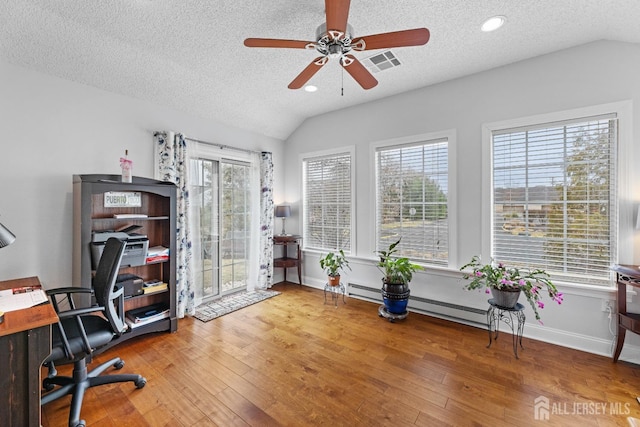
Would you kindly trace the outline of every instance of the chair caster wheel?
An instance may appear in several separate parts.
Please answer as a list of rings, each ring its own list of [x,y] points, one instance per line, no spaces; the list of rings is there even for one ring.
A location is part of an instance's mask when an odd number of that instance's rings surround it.
[[[123,368],[125,364],[126,363],[122,360],[121,360],[117,362],[113,365],[114,368],[118,370]]]
[[[86,424],[84,420],[80,420],[77,424],[74,424],[74,427],[86,427]]]
[[[146,385],[147,381],[146,378],[142,377],[137,381],[136,380],[135,385],[137,389],[141,389],[142,388]]]

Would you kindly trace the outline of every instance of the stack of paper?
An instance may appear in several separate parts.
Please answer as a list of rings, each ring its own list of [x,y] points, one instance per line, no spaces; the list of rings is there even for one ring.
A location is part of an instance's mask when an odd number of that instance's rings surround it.
[[[151,306],[134,309],[126,312],[125,317],[125,321],[131,328],[135,328],[166,318],[170,317],[169,308],[163,304],[156,304]]]
[[[165,261],[169,260],[169,248],[161,246],[155,246],[148,248],[148,250],[146,259],[146,263],[151,263]]]
[[[28,308],[49,301],[46,294],[39,285],[38,287],[24,287],[5,290],[0,291],[0,311],[7,312]]]
[[[145,282],[143,285],[143,293],[146,294],[150,294],[162,291],[168,289],[168,284],[159,280],[152,280]]]

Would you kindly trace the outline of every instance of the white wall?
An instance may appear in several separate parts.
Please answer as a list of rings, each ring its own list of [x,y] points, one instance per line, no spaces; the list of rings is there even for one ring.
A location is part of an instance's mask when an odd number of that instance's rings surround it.
[[[262,136],[138,100],[111,93],[0,62],[0,132],[2,136],[0,178],[0,221],[18,237],[15,243],[0,250],[0,280],[37,275],[46,287],[70,285],[72,277],[72,174],[120,174],[119,159],[127,148],[133,163],[133,175],[153,178],[153,132],[159,130],[173,130],[194,138],[242,148],[274,152],[274,194],[282,194],[282,141]]]
[[[457,237],[458,258],[450,271],[429,271],[416,277],[412,283],[412,295],[486,309],[486,296],[462,290],[463,283],[456,269],[481,250],[482,164],[481,160],[482,124],[627,100],[636,105],[640,100],[640,79],[636,76],[640,65],[640,45],[601,41],[524,61],[467,77],[309,119],[286,142],[285,165],[300,164],[300,154],[343,146],[356,145],[356,268],[346,276],[345,281],[380,288],[380,274],[369,260],[373,258],[375,229],[372,198],[374,194],[371,142],[452,129],[457,132],[457,217],[452,219],[458,228]],[[541,313],[545,326],[536,324],[530,307],[527,312],[528,320],[525,335],[602,354],[610,355],[612,335],[609,331],[609,319],[601,310],[601,299],[615,299],[614,291],[592,291],[567,287],[560,289],[567,294],[562,307],[549,302]],[[297,217],[288,221],[288,231],[300,231],[301,168],[289,167],[285,173],[286,193],[289,202],[296,203]],[[317,254],[306,253],[304,266],[305,282],[321,286],[325,280],[317,264]],[[625,209],[630,210],[640,202],[640,175],[633,169],[628,177],[631,181],[631,201],[623,200]],[[625,263],[640,263],[639,236],[634,236],[634,254],[621,254]],[[634,141],[624,141],[630,145],[631,164],[640,164],[640,151]],[[640,114],[637,109],[632,112],[632,135],[640,135]],[[630,358],[638,337],[630,337],[622,357]],[[341,123],[341,126],[326,126],[327,123]]]

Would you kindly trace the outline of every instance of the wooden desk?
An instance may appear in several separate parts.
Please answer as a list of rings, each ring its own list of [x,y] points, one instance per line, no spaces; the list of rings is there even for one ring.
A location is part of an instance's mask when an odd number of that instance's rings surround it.
[[[284,268],[284,281],[287,282],[287,268],[297,267],[299,283],[301,285],[301,248],[302,240],[301,236],[295,235],[275,235],[273,238],[274,245],[278,246],[282,246],[282,257],[273,259],[273,264],[275,268]],[[288,256],[288,246],[296,246],[296,257],[294,258]]]
[[[37,427],[41,425],[40,399],[41,382],[40,373],[42,364],[51,351],[51,325],[57,322],[58,318],[51,304],[44,304],[34,307],[5,313],[4,321],[0,326],[0,423],[4,426],[19,427],[30,426]],[[5,281],[0,281],[0,289],[4,290],[19,287],[40,285],[40,280],[36,277],[25,278]]]
[[[626,331],[628,330],[640,335],[640,314],[630,313],[627,312],[627,298],[626,293],[627,289],[627,285],[640,288],[640,267],[633,265],[616,265],[612,268],[617,274],[617,284],[618,288],[617,297],[618,319],[618,330],[616,347],[613,356],[613,360],[617,361],[623,348]]]

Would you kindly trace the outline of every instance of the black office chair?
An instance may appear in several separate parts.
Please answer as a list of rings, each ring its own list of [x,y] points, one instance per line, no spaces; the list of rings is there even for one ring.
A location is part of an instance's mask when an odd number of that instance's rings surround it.
[[[106,384],[132,381],[138,389],[144,387],[147,381],[143,376],[132,374],[100,375],[111,366],[120,370],[125,364],[118,356],[88,373],[87,363],[91,361],[93,351],[106,345],[125,331],[123,298],[124,288],[116,288],[116,280],[126,243],[111,237],[106,243],[95,274],[93,285],[96,300],[98,305],[86,308],[77,308],[72,298],[73,294],[91,293],[91,289],[75,287],[58,288],[46,291],[60,320],[53,328],[52,353],[44,362],[49,369],[49,375],[43,381],[43,388],[49,392],[42,397],[41,404],[46,404],[68,394],[72,395],[68,426],[75,427],[82,427],[86,424],[79,418],[85,390],[91,387]],[[73,377],[57,376],[54,364],[74,363]],[[60,310],[59,305],[66,299],[69,306],[69,310]],[[61,386],[54,390],[56,385]]]

